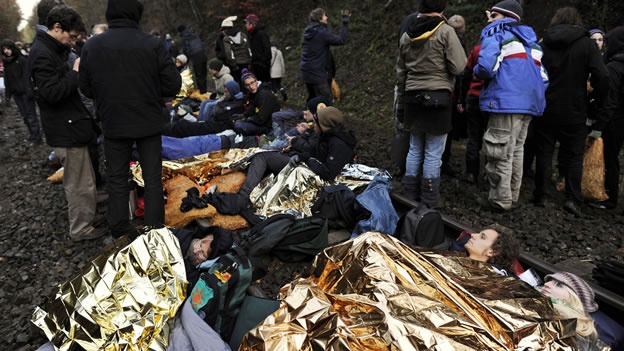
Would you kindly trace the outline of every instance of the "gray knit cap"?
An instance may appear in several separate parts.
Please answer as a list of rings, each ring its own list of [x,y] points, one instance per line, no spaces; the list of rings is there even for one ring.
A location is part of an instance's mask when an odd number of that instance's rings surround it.
[[[507,17],[511,17],[519,21],[520,21],[523,14],[523,10],[520,4],[515,0],[503,0],[494,5],[491,9],[491,11],[499,13]]]
[[[556,273],[545,276],[545,283],[553,279],[564,284],[574,291],[579,298],[583,306],[586,313],[594,312],[598,309],[598,305],[594,300],[595,294],[592,288],[581,278],[569,272],[558,272]]]

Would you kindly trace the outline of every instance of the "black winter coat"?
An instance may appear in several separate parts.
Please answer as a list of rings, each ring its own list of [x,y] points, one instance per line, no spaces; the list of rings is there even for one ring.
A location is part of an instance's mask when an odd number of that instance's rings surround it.
[[[328,81],[328,73],[327,69],[330,58],[330,46],[335,45],[342,45],[346,43],[348,34],[347,23],[344,18],[340,34],[334,34],[329,31],[326,24],[317,22],[311,22],[304,30],[302,45],[302,56],[300,64],[301,76],[304,83],[315,84],[321,84]]]
[[[310,157],[306,162],[307,166],[324,180],[331,181],[339,174],[344,166],[353,160],[355,154],[354,149],[357,143],[356,139],[353,133],[341,124],[339,124],[326,132],[322,132],[319,136],[318,143],[311,149]]]
[[[248,96],[249,104],[247,111],[243,114],[247,117],[245,120],[253,123],[259,126],[263,126],[268,128],[272,128],[272,114],[280,110],[280,106],[277,99],[270,89],[270,85],[261,85],[256,93]]]
[[[32,90],[30,80],[30,74],[28,71],[28,58],[22,55],[16,47],[12,49],[13,55],[9,57],[2,54],[2,61],[4,64],[4,79],[6,92],[5,93],[7,99],[10,99],[12,95],[32,95]]]
[[[593,95],[598,104],[603,104],[608,92],[608,72],[597,47],[582,27],[569,24],[562,24],[553,26],[546,30],[542,44],[543,54],[542,62],[549,75],[550,83],[546,91],[546,107],[542,122],[554,125],[584,124],[588,116],[587,79],[591,73],[591,84],[594,89]],[[605,117],[596,113],[596,117]]]
[[[35,40],[28,58],[28,65],[34,88],[34,95],[40,110],[41,120],[47,144],[53,147],[78,147],[85,146],[96,137],[91,121],[91,117],[83,104],[78,91],[78,73],[67,65],[70,49],[45,32],[37,30]]]
[[[141,138],[161,133],[164,123],[168,118],[164,105],[164,97],[176,96],[181,87],[181,78],[162,41],[155,37],[140,31],[137,24],[134,20],[115,17],[116,19],[109,21],[109,30],[87,41],[82,51],[80,67],[80,88],[85,95],[96,100],[103,127],[104,137],[113,139],[126,138]],[[125,11],[131,13],[132,7]]]
[[[270,66],[272,56],[271,49],[270,39],[268,35],[265,31],[263,23],[258,23],[254,29],[253,32],[249,33],[250,49],[252,53],[252,58],[251,63],[257,65],[263,66],[269,68]]]

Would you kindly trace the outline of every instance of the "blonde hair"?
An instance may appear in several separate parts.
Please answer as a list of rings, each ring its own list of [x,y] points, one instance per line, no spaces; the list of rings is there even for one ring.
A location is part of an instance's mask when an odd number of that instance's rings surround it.
[[[570,299],[562,300],[551,298],[554,307],[561,316],[567,318],[576,318],[577,320],[576,333],[582,336],[595,338],[597,334],[592,317],[585,312],[582,302],[574,291],[566,285],[562,285],[568,294],[569,298]]]

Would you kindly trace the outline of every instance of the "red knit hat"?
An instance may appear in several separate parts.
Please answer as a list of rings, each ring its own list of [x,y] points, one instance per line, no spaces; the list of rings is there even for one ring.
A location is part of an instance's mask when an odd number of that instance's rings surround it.
[[[256,24],[259,22],[259,17],[257,15],[253,14],[249,14],[245,17],[244,21],[247,22],[251,23]]]

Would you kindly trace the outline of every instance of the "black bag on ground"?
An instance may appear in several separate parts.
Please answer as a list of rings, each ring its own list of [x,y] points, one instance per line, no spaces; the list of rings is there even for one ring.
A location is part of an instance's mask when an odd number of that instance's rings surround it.
[[[229,252],[219,256],[215,263],[206,271],[202,272],[189,297],[193,308],[203,320],[211,326],[225,341],[229,341],[242,303],[252,280],[252,266],[247,256],[238,248],[234,248]]]
[[[285,237],[276,244],[271,253],[284,262],[300,262],[310,260],[319,252],[328,246],[328,224],[326,219],[316,216],[306,217],[307,218],[298,219],[291,225]]]
[[[602,286],[620,295],[624,295],[624,264],[616,261],[609,260],[609,261],[600,261],[593,270],[592,275],[593,279],[597,281]]]
[[[438,249],[447,249],[448,245],[446,241],[444,225],[442,218],[439,212],[429,208],[425,203],[419,203],[419,205],[405,213],[399,220],[396,230],[395,235],[400,241],[407,244],[425,248]]]
[[[311,209],[312,214],[318,216],[328,219],[328,225],[330,229],[345,229],[352,230],[356,223],[355,199],[356,197],[353,191],[345,185],[339,184],[340,185],[325,186],[319,194],[317,199]]]

